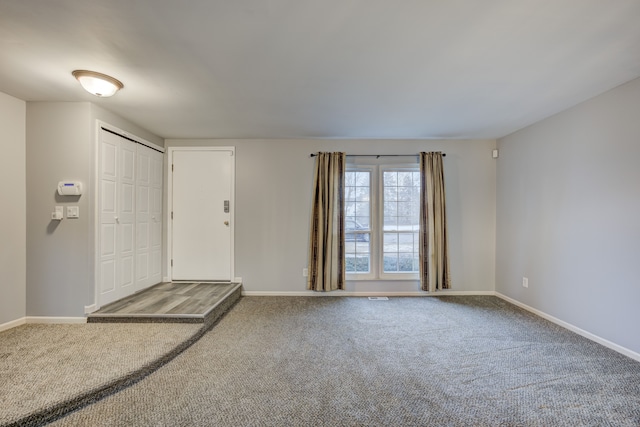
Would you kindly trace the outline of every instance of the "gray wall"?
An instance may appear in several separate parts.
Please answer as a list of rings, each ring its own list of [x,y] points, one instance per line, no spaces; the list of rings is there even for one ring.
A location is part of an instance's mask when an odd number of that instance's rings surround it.
[[[497,176],[497,246],[496,291],[598,336],[636,352],[640,353],[640,335],[637,330],[640,318],[640,78],[500,140],[500,155]],[[529,278],[529,288],[522,288],[522,276]]]
[[[445,173],[450,241],[451,270],[453,291],[494,291],[495,244],[495,161],[491,157],[491,151],[495,146],[495,141],[459,141],[331,140],[166,140],[166,146],[236,146],[235,276],[243,278],[245,291],[276,292],[302,292],[306,290],[306,282],[301,270],[306,266],[314,159],[309,157],[310,153],[320,151],[345,151],[350,154],[414,154],[420,151],[446,151]],[[411,292],[419,290],[417,281],[399,282],[349,282],[347,290],[363,292],[386,291]]]
[[[90,246],[89,220],[92,142],[89,103],[57,103],[27,102],[27,315],[32,316],[83,316],[83,308],[86,302],[86,289],[89,279],[90,255],[93,251]],[[86,193],[80,197],[58,196],[56,192],[57,182],[67,179],[82,180]],[[51,221],[51,213],[55,206],[79,205],[80,219]]]
[[[23,318],[26,314],[26,201],[25,116],[26,106],[25,102],[0,92],[0,147],[2,151],[0,158],[0,180],[3,184],[0,188],[0,203],[2,207],[0,217],[0,273],[2,277],[0,284],[0,325]]]
[[[95,160],[96,119],[100,119],[162,146],[162,140],[95,105],[84,102],[73,103],[53,102],[27,102],[27,216],[27,316],[63,316],[76,317],[84,315],[84,306],[94,304],[94,202],[93,175]],[[58,196],[55,189],[59,180],[74,179],[84,182],[84,194],[79,197]],[[56,205],[65,206],[78,205],[80,209],[80,219],[66,219],[60,222],[51,220],[50,215]]]

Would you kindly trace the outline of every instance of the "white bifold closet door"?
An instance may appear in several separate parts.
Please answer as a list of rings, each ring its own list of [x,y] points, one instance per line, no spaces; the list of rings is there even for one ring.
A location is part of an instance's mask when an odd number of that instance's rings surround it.
[[[100,135],[98,206],[99,215],[98,234],[98,265],[97,278],[98,304],[101,306],[125,297],[161,281],[162,225],[162,154],[148,147],[136,143],[101,129]]]
[[[138,290],[148,287],[161,281],[162,233],[162,204],[163,154],[144,146],[138,145],[137,150],[138,160],[137,164],[136,183],[137,202],[136,213],[136,286]]]

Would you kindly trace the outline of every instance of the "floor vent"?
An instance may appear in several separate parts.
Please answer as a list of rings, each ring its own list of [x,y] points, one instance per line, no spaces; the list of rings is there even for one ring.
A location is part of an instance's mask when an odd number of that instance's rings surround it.
[[[374,301],[386,301],[390,298],[383,296],[379,297],[368,297],[369,300]]]

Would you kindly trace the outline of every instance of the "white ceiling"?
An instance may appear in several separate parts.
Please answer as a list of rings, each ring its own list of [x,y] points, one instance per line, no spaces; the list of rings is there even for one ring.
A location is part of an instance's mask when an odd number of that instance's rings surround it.
[[[308,137],[381,138],[498,138],[640,76],[640,0],[186,0],[0,0],[0,91],[27,101],[92,101],[165,138],[285,138]],[[102,99],[86,94],[71,75],[73,69],[88,69],[112,75],[123,82],[126,87],[112,98]]]

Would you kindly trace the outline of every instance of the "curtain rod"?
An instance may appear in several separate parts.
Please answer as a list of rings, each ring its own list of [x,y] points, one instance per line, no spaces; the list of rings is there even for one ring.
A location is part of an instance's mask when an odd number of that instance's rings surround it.
[[[378,158],[383,157],[400,157],[417,156],[420,154],[382,154],[378,155],[372,154],[347,154],[346,157],[374,157]],[[311,156],[309,157],[316,157],[318,153],[313,153],[309,155]],[[442,156],[445,157],[447,153],[442,153]]]

